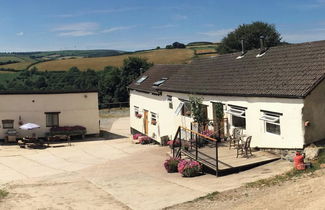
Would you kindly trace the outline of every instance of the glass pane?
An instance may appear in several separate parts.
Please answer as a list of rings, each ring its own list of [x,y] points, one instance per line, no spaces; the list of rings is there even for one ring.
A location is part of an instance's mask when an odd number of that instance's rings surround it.
[[[266,130],[267,132],[280,135],[280,125],[273,124],[269,123],[266,123]]]
[[[244,118],[232,115],[232,125],[235,127],[245,128],[244,129],[246,128],[246,119]]]

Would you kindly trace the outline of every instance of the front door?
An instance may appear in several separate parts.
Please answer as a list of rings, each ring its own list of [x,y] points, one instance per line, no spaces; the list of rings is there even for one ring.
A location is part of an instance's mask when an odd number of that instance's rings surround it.
[[[148,135],[148,111],[146,110],[144,110],[144,119],[143,117],[144,123],[144,134],[147,135]]]

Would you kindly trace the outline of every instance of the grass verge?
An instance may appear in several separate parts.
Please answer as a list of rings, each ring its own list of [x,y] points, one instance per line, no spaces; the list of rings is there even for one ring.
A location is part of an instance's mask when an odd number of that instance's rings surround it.
[[[267,187],[275,185],[278,185],[286,181],[299,177],[303,175],[312,173],[317,170],[321,168],[321,164],[325,164],[325,150],[323,149],[322,149],[317,160],[310,162],[312,163],[312,167],[305,170],[299,170],[293,169],[281,175],[278,175],[270,178],[264,179],[249,183],[246,184],[246,187],[251,188],[257,188],[267,186]]]
[[[6,190],[0,189],[0,200],[1,200],[7,196],[9,194]]]

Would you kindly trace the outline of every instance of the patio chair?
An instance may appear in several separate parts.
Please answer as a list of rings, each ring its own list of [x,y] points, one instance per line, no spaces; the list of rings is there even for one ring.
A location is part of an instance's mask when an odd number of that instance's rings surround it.
[[[233,134],[230,136],[229,141],[229,148],[230,150],[233,145],[236,149],[236,147],[240,142],[240,137],[242,133],[242,130],[239,128],[234,128],[233,130]]]
[[[235,147],[237,151],[236,157],[237,159],[239,155],[245,155],[246,158],[250,157],[248,155],[249,153],[251,157],[252,155],[251,149],[250,145],[252,137],[253,136],[249,136],[245,141],[241,140],[241,142],[237,143],[239,144],[235,146],[237,147]]]
[[[251,142],[252,136],[248,136],[250,137],[247,137],[245,144],[245,149],[244,147],[245,151],[245,154],[248,159],[248,155],[249,153],[251,157],[252,155],[252,151],[250,146]]]

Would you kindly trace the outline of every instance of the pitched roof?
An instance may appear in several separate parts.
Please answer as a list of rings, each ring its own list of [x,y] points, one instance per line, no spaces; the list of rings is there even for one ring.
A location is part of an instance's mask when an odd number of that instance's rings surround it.
[[[180,69],[184,67],[184,65],[180,65],[174,64],[165,65],[157,64],[159,65],[155,65],[148,70],[139,77],[128,87],[131,89],[146,92],[152,93],[159,94],[159,91],[157,89],[158,87],[154,87],[153,84],[154,83],[162,79],[163,78],[167,78],[166,82],[165,82],[159,86],[159,87],[163,87],[168,80]],[[137,81],[144,76],[148,76],[147,77],[144,81],[137,85]]]
[[[40,94],[62,94],[85,93],[98,93],[98,90],[90,89],[86,90],[87,89],[83,90],[12,90],[0,91],[0,95],[23,95]]]
[[[269,48],[263,56],[258,58],[256,56],[260,50],[251,50],[246,53],[244,57],[240,59],[236,59],[241,53],[226,54],[214,57],[194,60],[191,64],[187,64],[185,68],[182,68],[174,74],[170,78],[164,85],[157,88],[163,91],[180,92],[194,94],[223,95],[230,96],[250,96],[273,97],[296,98],[303,98],[308,95],[319,82],[323,80],[325,71],[325,41],[317,41]]]

